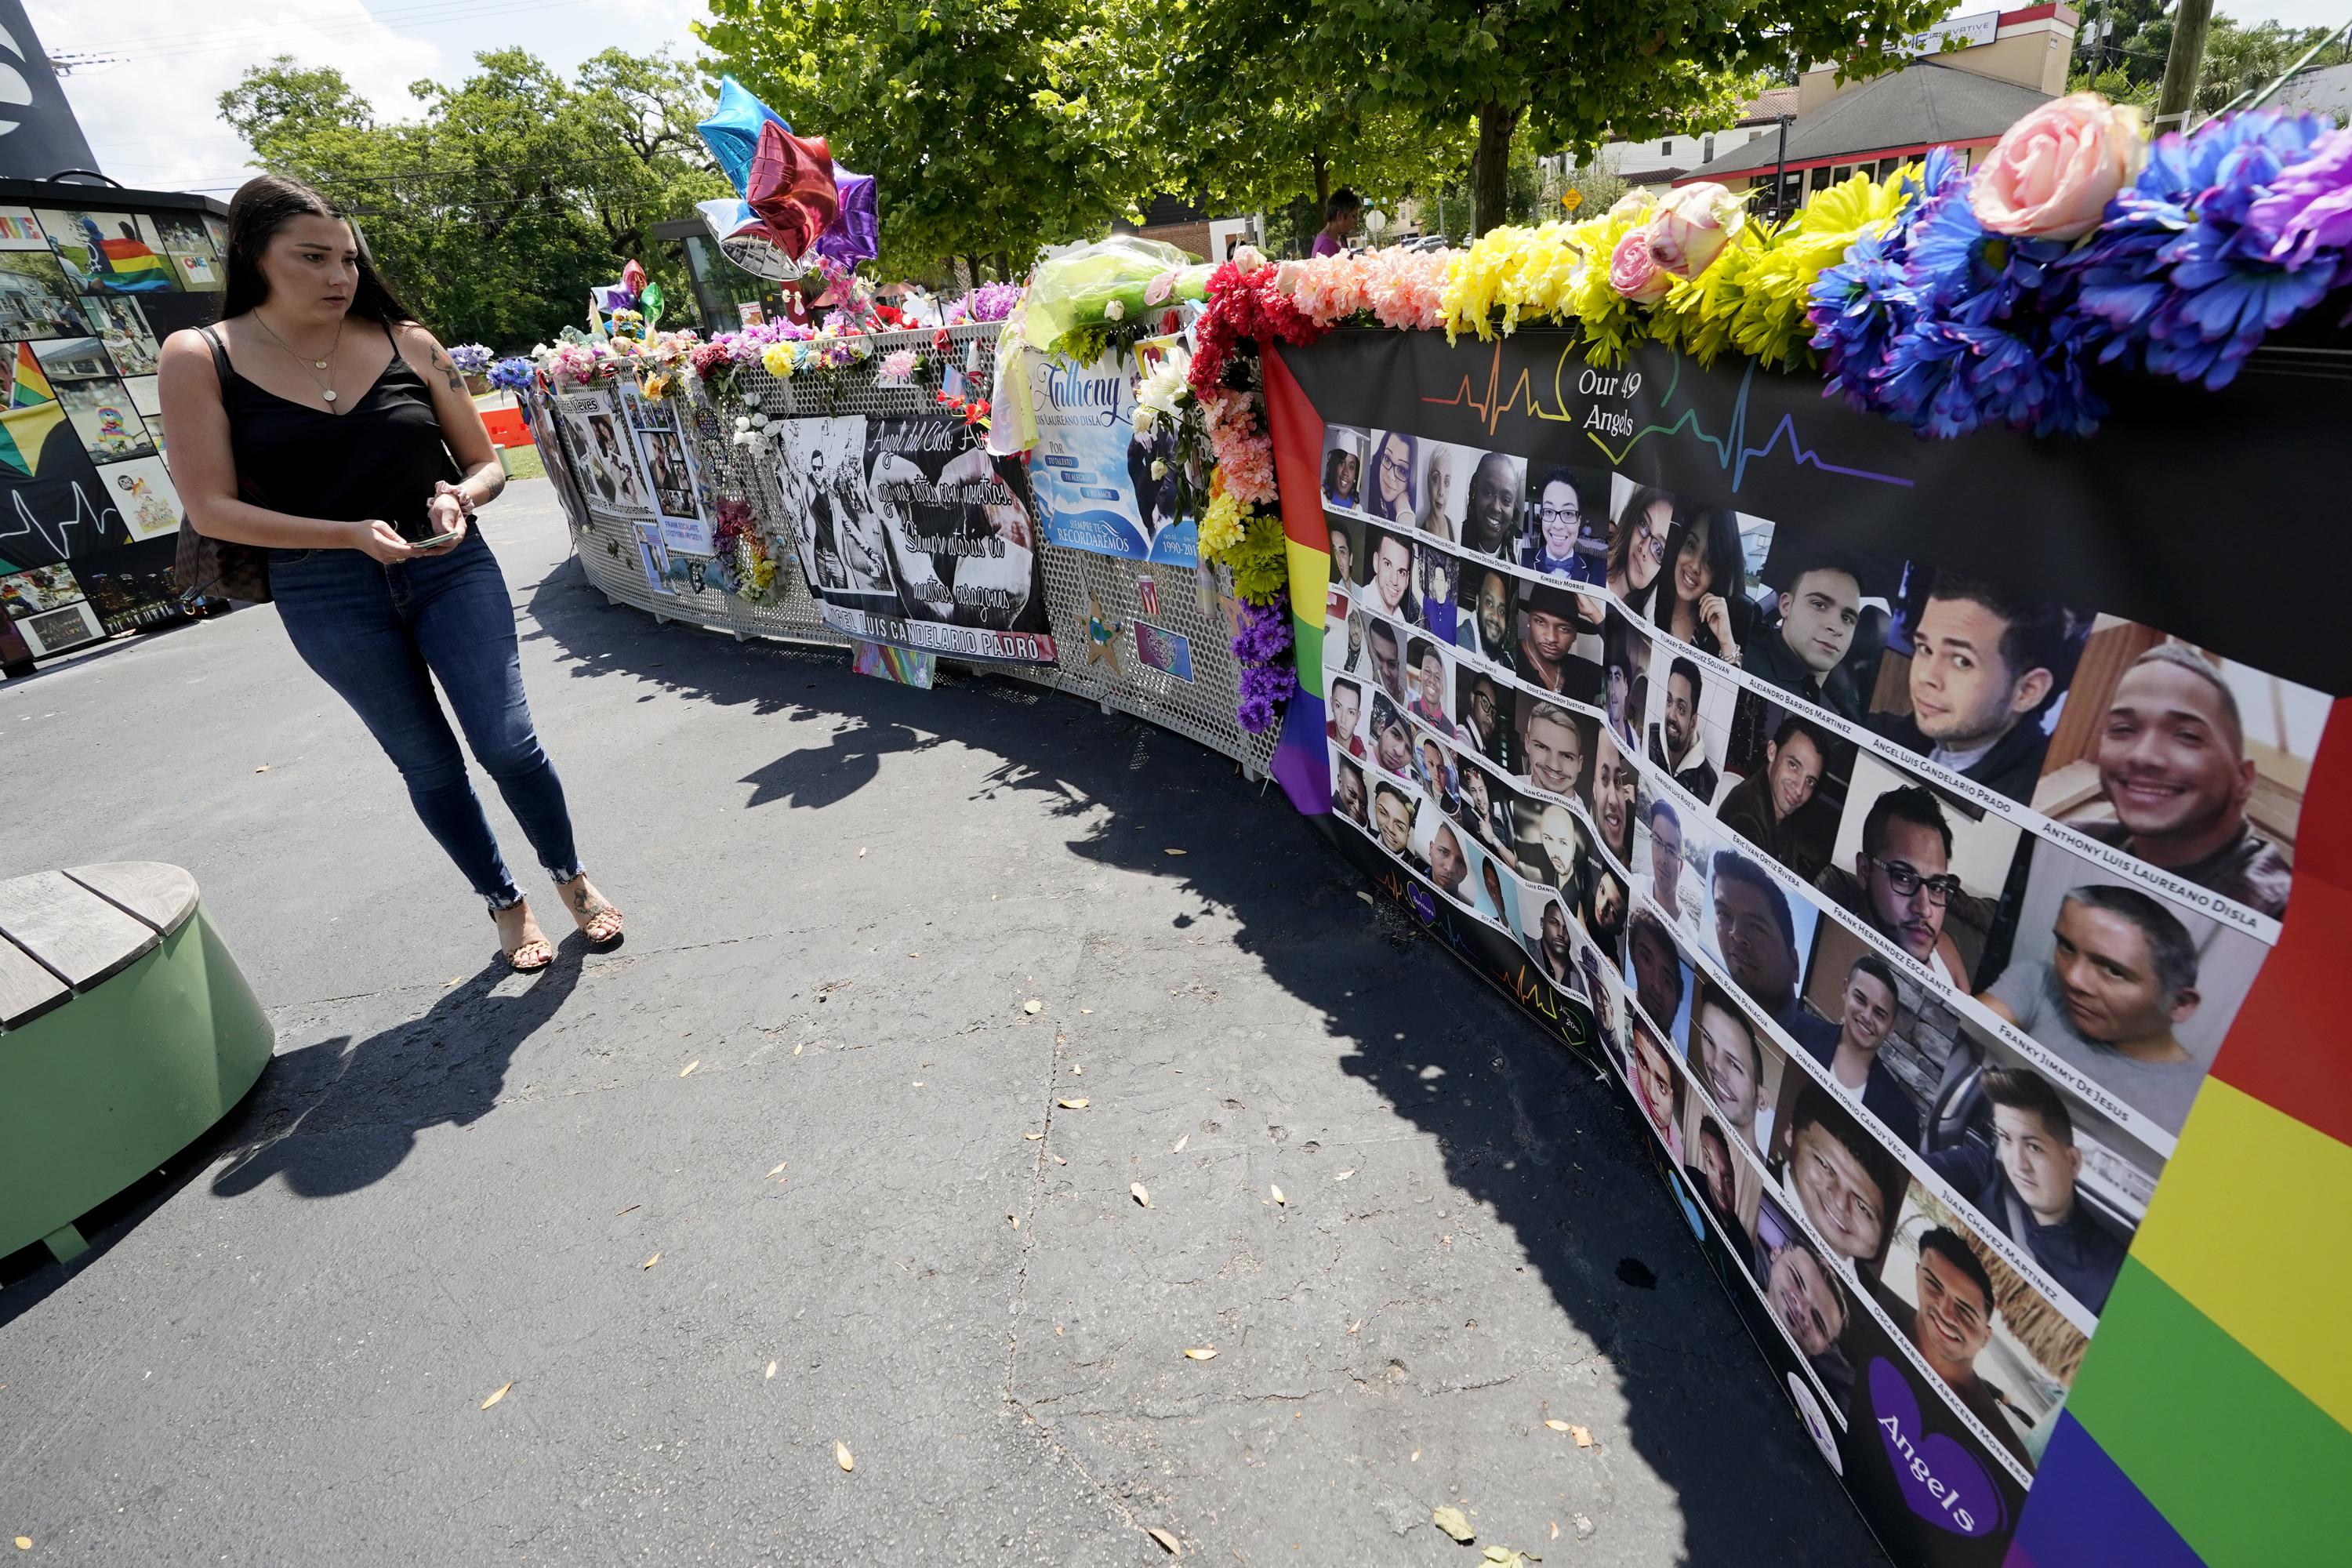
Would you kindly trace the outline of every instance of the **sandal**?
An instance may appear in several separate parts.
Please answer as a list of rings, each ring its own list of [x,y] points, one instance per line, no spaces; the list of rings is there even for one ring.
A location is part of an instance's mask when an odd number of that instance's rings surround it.
[[[619,945],[624,938],[624,917],[621,910],[600,894],[591,894],[593,901],[583,904],[575,898],[567,897],[566,903],[587,946],[593,952],[604,952]]]
[[[501,953],[510,971],[517,973],[531,973],[545,969],[551,963],[554,954],[551,943],[543,935],[527,940],[509,950],[501,943]]]

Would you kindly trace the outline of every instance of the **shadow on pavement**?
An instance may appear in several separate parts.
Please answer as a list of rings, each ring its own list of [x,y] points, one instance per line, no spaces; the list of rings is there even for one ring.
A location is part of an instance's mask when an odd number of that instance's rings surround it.
[[[1360,879],[1277,792],[1244,782],[1234,763],[1177,736],[996,677],[942,677],[943,690],[921,693],[852,674],[839,653],[734,641],[607,605],[573,562],[541,582],[528,608],[581,679],[625,676],[688,696],[785,716],[850,721],[826,746],[789,750],[749,776],[754,799],[811,807],[842,800],[876,778],[881,755],[951,742],[1002,759],[974,799],[1022,792],[1048,797],[1053,815],[1091,818],[1067,846],[1078,858],[1169,879],[1240,923],[1239,943],[1282,988],[1322,1011],[1345,1071],[1368,1082],[1398,1115],[1439,1141],[1455,1188],[1514,1232],[1561,1310],[1612,1362],[1626,1389],[1629,1430],[1641,1457],[1679,1496],[1685,1562],[1884,1562],[1811,1447],[1698,1249],[1619,1092],[1549,1038],[1389,906],[1360,902]]]
[[[439,1124],[467,1126],[495,1107],[517,1048],[559,1011],[579,982],[584,945],[575,933],[559,945],[554,962],[530,980],[511,981],[501,959],[442,995],[425,1014],[357,1042],[340,1036],[275,1057],[257,1091],[211,1138],[209,1159],[227,1158],[210,1184],[216,1196],[239,1197],[277,1175],[298,1195],[314,1198],[348,1194],[388,1175],[408,1156],[424,1129]]]

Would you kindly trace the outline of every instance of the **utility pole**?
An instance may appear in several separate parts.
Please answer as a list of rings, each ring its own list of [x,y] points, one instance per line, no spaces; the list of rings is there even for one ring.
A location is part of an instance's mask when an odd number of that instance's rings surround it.
[[[1786,179],[1787,149],[1789,130],[1794,117],[1784,112],[1778,116],[1778,153],[1776,163],[1776,176],[1773,195],[1773,222],[1783,222],[1788,215]]]
[[[2159,132],[2169,130],[2186,132],[2190,129],[2189,116],[2198,88],[2211,10],[2211,0],[2179,0],[2173,33],[2154,120],[2154,129]]]

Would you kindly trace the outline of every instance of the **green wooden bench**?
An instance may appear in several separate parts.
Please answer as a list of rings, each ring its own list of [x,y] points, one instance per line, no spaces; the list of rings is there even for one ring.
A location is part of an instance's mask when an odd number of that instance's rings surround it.
[[[155,1169],[210,1129],[254,1085],[273,1052],[274,1032],[225,945],[206,920],[194,879],[179,867],[124,861],[0,879],[0,1256],[40,1239],[60,1261],[85,1249],[77,1219]]]

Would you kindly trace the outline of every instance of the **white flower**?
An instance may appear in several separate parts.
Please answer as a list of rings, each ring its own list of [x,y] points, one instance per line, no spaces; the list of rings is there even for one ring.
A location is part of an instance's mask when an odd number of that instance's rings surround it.
[[[1155,428],[1159,416],[1158,410],[1149,405],[1139,403],[1132,414],[1132,428],[1137,437],[1149,437]]]
[[[1104,312],[1107,321],[1117,321],[1123,319],[1126,313],[1126,308],[1122,300],[1114,298],[1107,303]]]
[[[1150,465],[1150,472],[1154,480],[1165,479],[1169,468],[1164,460],[1154,459]]]
[[[1267,259],[1262,251],[1253,245],[1244,244],[1234,252],[1232,259],[1238,271],[1244,275],[1255,273],[1267,264]]]
[[[751,426],[754,428],[764,428],[768,423],[767,416],[761,413],[754,413],[749,416]]]
[[[738,416],[735,422],[735,429],[739,432],[747,432],[752,427],[749,416]]]

